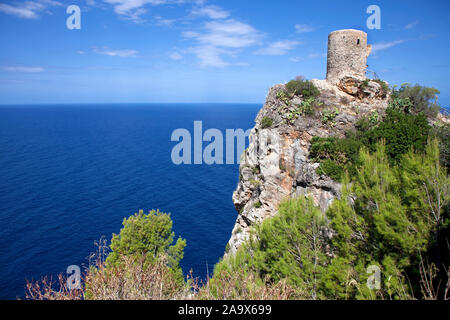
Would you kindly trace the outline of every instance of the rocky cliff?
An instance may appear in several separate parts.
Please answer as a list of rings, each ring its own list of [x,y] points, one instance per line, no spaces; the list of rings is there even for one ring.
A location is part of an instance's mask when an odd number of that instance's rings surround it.
[[[335,197],[339,197],[340,185],[326,176],[317,174],[316,169],[320,166],[309,158],[311,139],[315,136],[323,137],[332,136],[342,137],[348,129],[353,129],[358,119],[370,116],[376,117],[382,116],[388,105],[388,92],[381,82],[367,80],[363,81],[352,77],[344,77],[336,85],[324,80],[311,80],[321,93],[309,113],[302,110],[307,102],[301,95],[286,95],[285,85],[276,85],[270,89],[265,104],[257,116],[256,123],[249,137],[250,143],[241,160],[239,185],[233,195],[233,199],[238,215],[228,247],[228,253],[234,253],[249,236],[251,227],[276,214],[279,203],[286,198],[301,195],[310,195],[322,211],[326,210]]]

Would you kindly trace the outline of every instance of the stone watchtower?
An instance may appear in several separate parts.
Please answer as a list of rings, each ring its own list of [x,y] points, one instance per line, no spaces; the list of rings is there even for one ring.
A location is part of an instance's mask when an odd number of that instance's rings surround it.
[[[362,80],[366,79],[367,58],[371,51],[371,46],[367,44],[367,34],[362,31],[350,29],[345,30],[340,30],[330,33],[328,40],[327,73],[326,80],[331,83],[338,84],[340,80],[346,76],[350,76]]]

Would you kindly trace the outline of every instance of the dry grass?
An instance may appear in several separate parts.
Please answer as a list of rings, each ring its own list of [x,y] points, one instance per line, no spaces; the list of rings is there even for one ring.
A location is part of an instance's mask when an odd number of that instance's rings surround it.
[[[260,282],[254,274],[243,275],[237,272],[223,271],[220,274],[211,279],[201,286],[194,285],[195,294],[193,298],[200,300],[294,300],[303,299],[305,296],[296,289],[289,285],[285,281],[281,281],[276,284],[260,284]]]
[[[97,251],[89,257],[90,266],[81,279],[82,286],[81,290],[70,290],[65,276],[59,274],[57,283],[46,277],[40,281],[27,283],[25,299],[38,300],[153,300],[186,299],[192,297],[191,289],[185,284],[179,282],[167,264],[167,257],[162,256],[153,264],[146,264],[144,256],[139,258],[122,256],[117,266],[107,266],[105,258],[108,252],[105,239],[96,242]]]
[[[98,300],[158,300],[187,299],[190,295],[189,287],[179,282],[168,267],[166,259],[162,257],[154,264],[146,266],[143,258],[137,260],[130,257],[122,257],[119,266],[107,268],[104,266],[90,271],[85,278],[85,290],[87,299]]]

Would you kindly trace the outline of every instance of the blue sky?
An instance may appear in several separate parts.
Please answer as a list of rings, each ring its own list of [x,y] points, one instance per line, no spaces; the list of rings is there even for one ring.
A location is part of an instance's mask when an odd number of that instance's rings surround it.
[[[326,71],[327,36],[332,30],[354,28],[366,31],[374,50],[368,61],[369,68],[391,84],[414,83],[436,87],[441,91],[440,102],[446,106],[450,105],[449,63],[450,1],[414,1],[408,0],[366,1],[234,0],[46,0],[6,1],[0,0],[0,104],[62,103],[201,102],[238,102],[263,103],[268,90],[273,84],[285,82],[299,75],[309,78],[324,79]],[[70,30],[66,28],[67,6],[75,4],[81,8],[81,30]],[[367,7],[374,4],[381,8],[381,30],[370,30],[366,27]]]

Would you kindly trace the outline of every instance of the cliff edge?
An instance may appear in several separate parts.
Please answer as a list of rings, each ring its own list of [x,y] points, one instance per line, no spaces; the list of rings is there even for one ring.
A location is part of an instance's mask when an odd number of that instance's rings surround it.
[[[285,84],[276,85],[270,89],[264,105],[257,115],[256,124],[249,137],[249,147],[242,156],[240,168],[240,180],[233,196],[234,205],[239,213],[228,244],[228,253],[234,253],[249,236],[251,227],[276,214],[280,202],[286,198],[303,195],[311,196],[324,213],[334,198],[339,197],[340,184],[325,175],[320,175],[315,171],[320,165],[308,156],[312,137],[343,137],[345,132],[355,127],[356,122],[362,118],[383,116],[388,105],[389,93],[380,81],[363,80],[350,76],[345,76],[336,85],[324,80],[310,80],[319,91],[319,96],[312,102],[298,94],[289,95]]]
[[[365,119],[375,123],[384,118],[390,99],[391,91],[387,83],[379,79],[371,80],[366,78],[367,59],[371,51],[366,32],[358,30],[346,29],[332,32],[328,38],[327,71],[326,80],[316,80],[306,81],[302,78],[285,84],[276,85],[270,89],[264,105],[257,115],[256,124],[249,137],[249,147],[243,154],[241,159],[239,183],[233,195],[233,200],[238,216],[227,247],[227,253],[234,253],[249,236],[251,227],[276,214],[280,202],[287,198],[304,195],[311,196],[324,213],[335,198],[340,196],[341,185],[324,174],[322,169],[317,170],[321,165],[310,154],[311,140],[315,137],[323,138],[330,137],[343,138],[345,134],[355,128],[359,119]],[[415,94],[421,94],[420,100],[428,100],[439,91],[432,88],[423,90],[419,88]],[[428,118],[428,122],[450,123],[450,118],[439,113],[435,120]],[[402,103],[411,101],[403,98]]]

